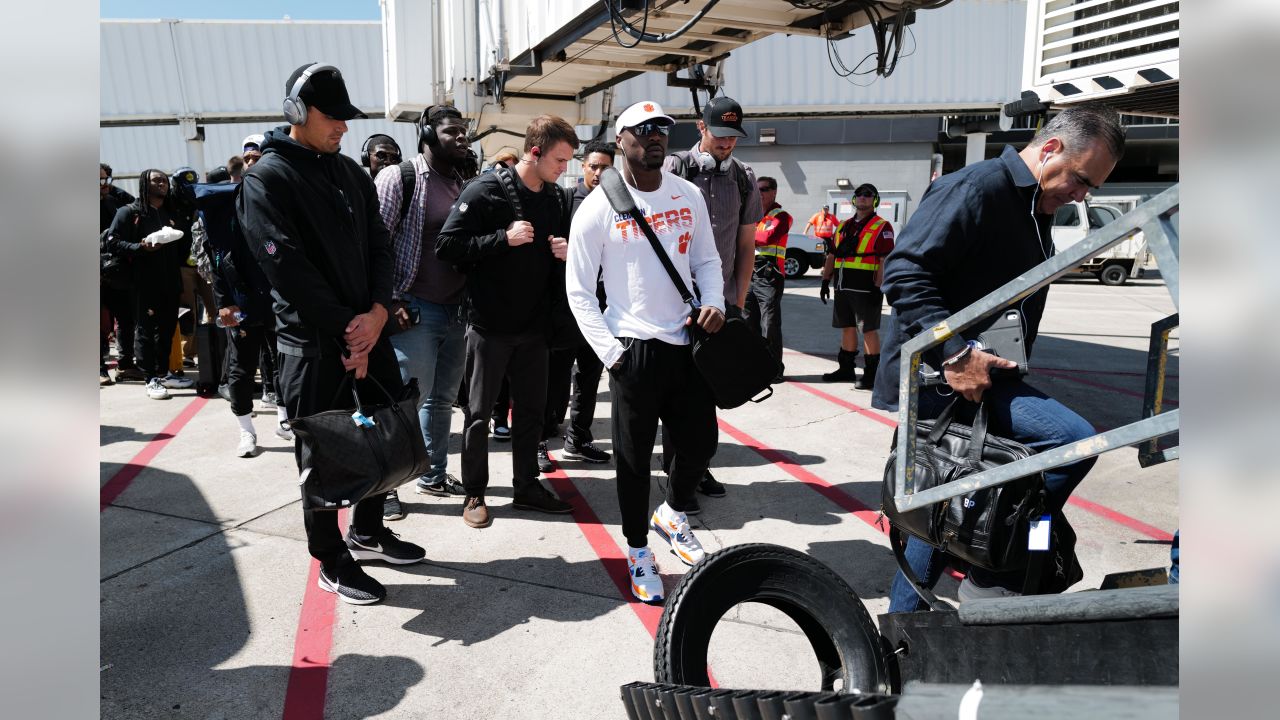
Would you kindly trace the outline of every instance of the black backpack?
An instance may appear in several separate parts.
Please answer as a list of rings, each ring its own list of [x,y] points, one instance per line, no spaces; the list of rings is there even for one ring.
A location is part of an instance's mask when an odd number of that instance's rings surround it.
[[[131,274],[131,265],[130,260],[115,253],[108,247],[109,227],[100,233],[100,281],[102,286],[118,290],[128,288]]]

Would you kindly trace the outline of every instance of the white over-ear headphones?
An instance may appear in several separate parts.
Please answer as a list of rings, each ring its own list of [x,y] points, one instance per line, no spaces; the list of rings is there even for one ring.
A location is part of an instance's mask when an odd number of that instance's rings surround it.
[[[707,152],[700,150],[698,156],[698,162],[700,170],[706,172],[711,172],[719,174],[724,174],[728,172],[732,162],[732,157],[730,156],[723,161],[716,160],[714,156]]]

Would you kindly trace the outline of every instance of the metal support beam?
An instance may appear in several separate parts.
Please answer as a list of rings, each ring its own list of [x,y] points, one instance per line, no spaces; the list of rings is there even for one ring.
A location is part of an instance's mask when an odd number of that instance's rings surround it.
[[[768,33],[780,33],[812,37],[826,37],[825,30],[795,27],[781,22],[776,24],[748,21],[732,18],[713,17],[709,15],[703,19],[702,23],[710,23],[718,27]],[[666,9],[652,12],[650,16],[659,18],[666,17],[679,18],[682,22],[694,17],[695,13],[681,10]]]

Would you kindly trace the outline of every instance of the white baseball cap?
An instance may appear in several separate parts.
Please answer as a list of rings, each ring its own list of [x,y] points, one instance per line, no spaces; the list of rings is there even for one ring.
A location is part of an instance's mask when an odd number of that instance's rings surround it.
[[[262,144],[264,143],[265,139],[263,134],[252,134],[244,138],[242,145],[243,149],[247,150],[251,147],[256,150],[260,150]]]
[[[624,128],[636,126],[651,120],[661,120],[664,125],[675,125],[674,119],[664,113],[663,109],[658,103],[651,101],[642,101],[636,103],[624,110],[615,123],[615,131],[619,136]]]

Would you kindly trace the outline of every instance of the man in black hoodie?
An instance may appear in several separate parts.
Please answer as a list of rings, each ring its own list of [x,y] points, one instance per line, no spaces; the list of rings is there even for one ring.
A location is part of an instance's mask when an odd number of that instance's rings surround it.
[[[292,125],[266,132],[261,159],[244,176],[236,211],[246,242],[270,283],[277,329],[279,392],[291,419],[336,408],[334,395],[348,370],[359,381],[370,375],[397,398],[403,388],[391,344],[381,336],[392,294],[392,250],[389,236],[381,220],[374,183],[358,164],[338,152],[349,119],[365,116],[350,101],[340,70],[329,65],[310,63],[295,70],[286,83],[285,117]],[[369,604],[385,599],[386,589],[362,569],[354,560],[381,560],[395,564],[412,564],[426,557],[423,548],[400,540],[382,524],[382,495],[356,504],[345,544],[334,511],[303,511],[309,551],[322,564],[317,586],[351,604]],[[373,397],[376,387],[364,388]]]
[[[466,272],[468,295],[465,374],[469,384],[468,405],[465,413],[461,470],[465,493],[463,521],[472,528],[485,528],[492,522],[484,499],[488,483],[488,420],[504,377],[509,380],[514,422],[512,435],[513,507],[551,513],[568,513],[573,508],[539,484],[537,458],[546,405],[548,368],[547,332],[553,304],[564,302],[563,274],[554,271],[554,263],[562,263],[567,253],[568,224],[562,196],[555,184],[579,144],[574,128],[561,118],[545,115],[532,119],[525,134],[524,154],[514,169],[502,168],[483,175],[463,189],[437,237],[435,248],[438,259],[458,265]]]

